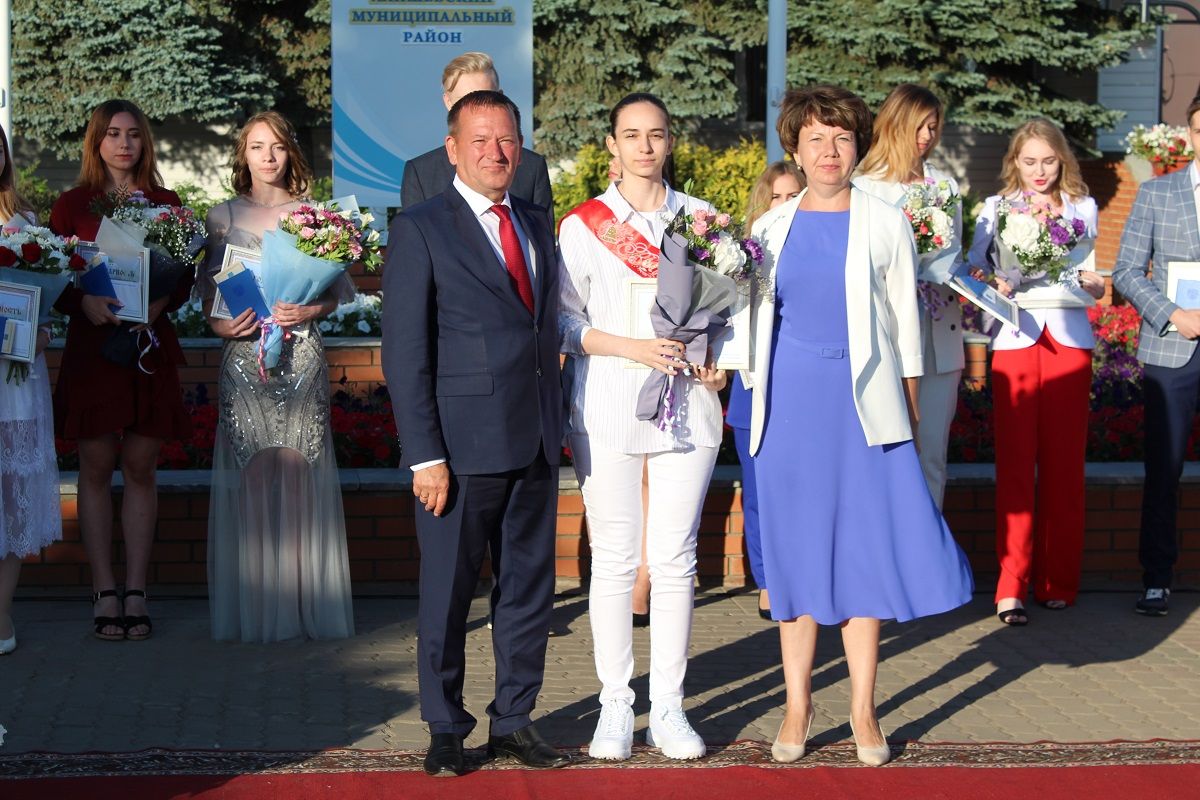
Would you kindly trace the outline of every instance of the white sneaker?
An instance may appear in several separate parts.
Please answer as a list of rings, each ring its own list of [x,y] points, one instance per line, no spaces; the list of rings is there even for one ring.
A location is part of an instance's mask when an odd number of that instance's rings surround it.
[[[624,760],[630,758],[631,754],[635,716],[629,703],[621,700],[611,700],[603,704],[593,738],[588,749],[588,754],[592,759],[611,760]]]
[[[706,746],[701,738],[690,725],[682,709],[676,708],[655,708],[651,710],[649,727],[646,734],[647,744],[661,750],[662,754],[670,758],[684,760],[698,759],[706,755]]]
[[[6,639],[0,639],[0,655],[6,655],[14,652],[17,647],[17,642],[15,632],[15,624],[12,627],[12,636]]]

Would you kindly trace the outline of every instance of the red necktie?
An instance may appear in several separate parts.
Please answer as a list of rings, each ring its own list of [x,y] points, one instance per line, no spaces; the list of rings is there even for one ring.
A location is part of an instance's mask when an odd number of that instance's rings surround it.
[[[534,302],[532,285],[524,254],[512,220],[510,208],[501,204],[496,204],[489,209],[498,216],[501,245],[506,268],[517,292],[528,311],[532,314],[534,309]]]

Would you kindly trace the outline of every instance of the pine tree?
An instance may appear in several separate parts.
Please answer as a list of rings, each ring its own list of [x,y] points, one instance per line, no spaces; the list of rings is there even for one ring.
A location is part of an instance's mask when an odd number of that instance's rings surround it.
[[[13,48],[14,128],[20,137],[35,140],[62,157],[77,157],[90,110],[104,100],[119,97],[133,99],[153,119],[182,118],[197,122],[231,119],[241,108],[270,99],[263,74],[252,69],[232,67],[218,41],[218,32],[187,4],[163,0],[18,0],[13,7]]]
[[[686,129],[704,119],[730,117],[738,107],[733,60],[734,52],[765,39],[765,0],[739,0],[692,2],[681,0],[595,0],[586,4],[572,0],[534,0],[537,146],[549,156],[570,156],[583,144],[601,141],[608,130],[608,110],[624,95],[638,90],[656,93],[672,112],[677,128]]]
[[[809,0],[789,5],[788,85],[834,82],[856,91],[874,108],[898,82],[916,82],[931,87],[948,104],[947,120],[990,132],[1008,132],[1018,121],[1040,114],[1060,124],[1077,143],[1087,146],[1097,128],[1111,127],[1121,113],[1054,89],[1057,78],[1082,75],[1117,63],[1131,46],[1150,35],[1153,28],[1137,23],[1136,8],[1114,13],[1096,3],[1079,0],[1010,0],[982,5],[976,0]]]

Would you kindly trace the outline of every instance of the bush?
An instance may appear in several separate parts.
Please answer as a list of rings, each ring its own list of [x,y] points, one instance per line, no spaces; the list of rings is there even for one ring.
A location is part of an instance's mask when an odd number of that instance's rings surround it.
[[[707,201],[719,210],[730,214],[736,219],[743,219],[750,190],[766,165],[765,145],[758,142],[743,141],[739,145],[722,150],[714,150],[706,146],[687,143],[678,144],[674,150],[675,188]],[[608,167],[611,157],[607,149],[589,144],[580,149],[571,167],[562,171],[553,184],[556,218],[560,218],[583,202],[602,193],[608,185]]]
[[[60,193],[51,188],[46,180],[35,173],[39,167],[39,162],[34,162],[17,171],[17,186],[21,194],[31,207],[37,216],[39,224],[48,225],[53,204]]]
[[[202,221],[206,219],[208,213],[213,206],[224,201],[213,197],[197,184],[187,182],[175,185],[174,190],[179,196],[183,205],[191,208]]]

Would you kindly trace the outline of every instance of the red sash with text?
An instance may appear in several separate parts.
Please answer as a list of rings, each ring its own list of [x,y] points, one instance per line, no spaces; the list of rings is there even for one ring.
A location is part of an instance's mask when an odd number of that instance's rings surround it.
[[[634,273],[644,278],[657,278],[660,249],[651,243],[639,232],[628,224],[619,222],[609,207],[599,199],[593,198],[584,202],[566,215],[578,217],[605,247]]]

